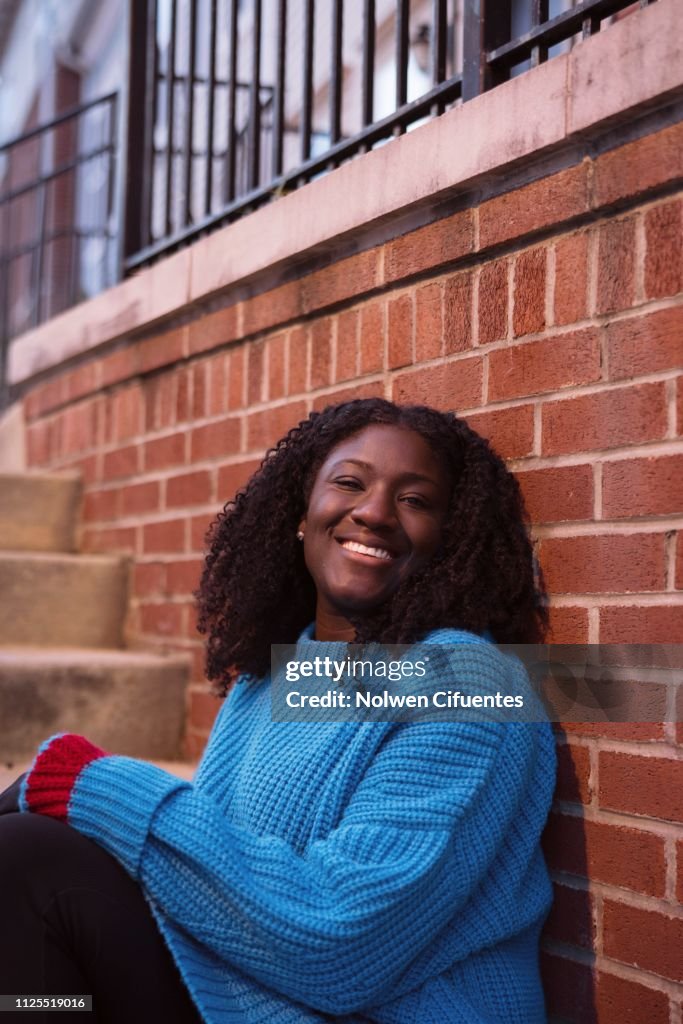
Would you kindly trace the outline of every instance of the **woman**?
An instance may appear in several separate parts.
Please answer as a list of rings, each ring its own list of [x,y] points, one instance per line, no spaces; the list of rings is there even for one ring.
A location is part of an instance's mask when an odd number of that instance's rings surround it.
[[[357,722],[273,722],[270,701],[270,643],[297,643],[297,656],[309,657],[327,643],[430,643],[448,645],[449,685],[465,675],[495,689],[510,667],[491,641],[534,643],[544,636],[545,612],[517,484],[485,441],[452,415],[373,399],[354,401],[314,413],[279,442],[246,487],[217,518],[199,592],[200,628],[208,635],[207,672],[223,694],[238,679],[221,710],[192,785],[135,760],[107,755],[82,737],[62,736],[47,741],[20,787],[19,808],[35,813],[0,818],[0,870],[4,933],[0,986],[5,991],[92,990],[98,1020],[280,1021],[538,1023],[545,1019],[538,969],[538,936],[550,903],[550,887],[538,842],[554,790],[554,745],[549,725],[503,721]],[[42,952],[46,972],[24,967],[31,951],[9,937],[33,897],[24,877],[33,878],[25,825],[45,815],[69,823],[71,830],[50,821],[51,839],[79,844],[79,861],[103,860],[117,879],[93,886],[99,898],[97,919],[86,926],[76,897],[55,916],[49,893],[78,890],[78,878],[40,880],[43,906],[32,912],[47,934]],[[100,926],[101,903],[120,889],[127,906],[119,924]],[[152,934],[142,892],[164,939]],[[154,1013],[155,988],[164,1007]]]

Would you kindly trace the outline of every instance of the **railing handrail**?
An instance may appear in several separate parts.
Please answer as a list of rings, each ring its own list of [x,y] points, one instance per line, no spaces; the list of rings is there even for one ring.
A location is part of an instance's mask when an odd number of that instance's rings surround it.
[[[54,129],[63,123],[86,112],[94,107],[108,103],[115,102],[118,98],[118,89],[109,93],[68,109],[50,121],[21,134],[6,142],[0,144],[0,153],[17,145],[21,145],[31,139]]]

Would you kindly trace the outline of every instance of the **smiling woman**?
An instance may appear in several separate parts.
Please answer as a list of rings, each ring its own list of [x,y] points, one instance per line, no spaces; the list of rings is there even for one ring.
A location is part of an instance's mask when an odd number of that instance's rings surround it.
[[[36,835],[38,819],[15,814],[0,819],[0,901],[12,913],[11,940],[0,952],[0,988],[25,991],[92,990],[97,1020],[143,1021],[161,983],[165,1021],[289,1023],[334,1020],[347,1024],[429,1022],[539,1024],[546,1019],[538,971],[538,936],[550,903],[550,885],[538,842],[554,786],[555,748],[549,725],[498,720],[418,722],[279,722],[271,717],[270,645],[295,642],[298,665],[333,654],[343,661],[350,643],[432,643],[444,648],[444,688],[475,677],[484,689],[498,689],[512,669],[492,641],[539,641],[545,630],[544,593],[535,569],[518,485],[486,442],[451,414],[372,399],[331,407],[294,427],[266,456],[258,472],[216,518],[199,593],[200,629],[207,634],[207,672],[226,699],[192,785],[132,759],[111,756],[78,736],[55,736],[44,744],[19,791],[6,794],[5,808],[59,819],[72,827]],[[6,856],[3,829],[19,851],[43,842],[60,851],[41,876],[39,898],[32,892],[23,853]],[[89,913],[80,897],[84,887],[116,902],[120,886],[126,909],[119,915]],[[138,965],[156,964],[153,976]]]

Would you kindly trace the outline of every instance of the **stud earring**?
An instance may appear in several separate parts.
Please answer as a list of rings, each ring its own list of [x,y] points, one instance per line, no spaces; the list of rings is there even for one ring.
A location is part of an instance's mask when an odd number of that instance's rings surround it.
[[[296,536],[299,541],[303,541],[304,539],[304,532],[300,530],[300,531],[297,532]]]

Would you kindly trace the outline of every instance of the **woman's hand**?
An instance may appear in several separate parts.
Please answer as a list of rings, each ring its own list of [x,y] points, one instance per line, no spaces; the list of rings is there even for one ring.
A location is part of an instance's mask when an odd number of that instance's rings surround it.
[[[23,773],[6,789],[0,795],[0,815],[15,813],[19,813],[19,799],[21,786],[28,773]]]

